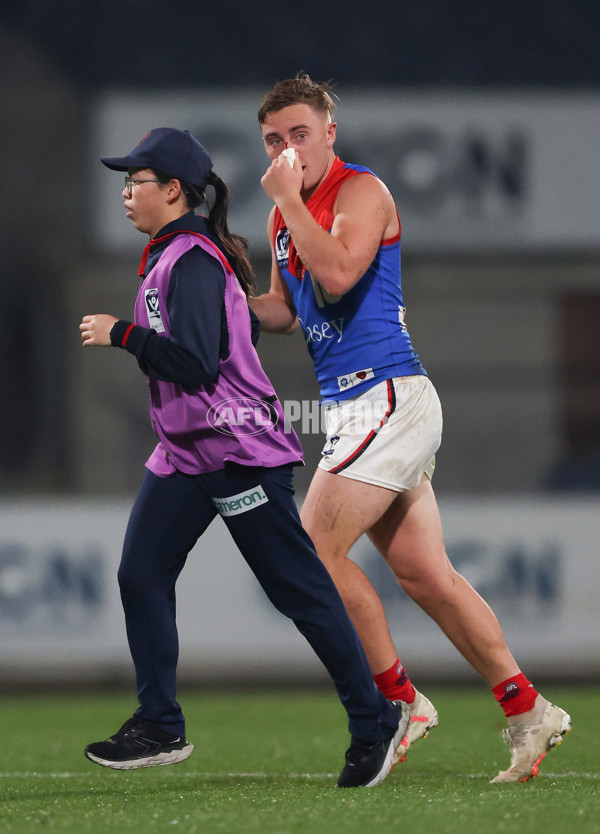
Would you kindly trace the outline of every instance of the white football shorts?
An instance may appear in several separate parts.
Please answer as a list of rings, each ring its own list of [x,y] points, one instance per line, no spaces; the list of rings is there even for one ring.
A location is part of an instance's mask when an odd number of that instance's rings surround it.
[[[441,444],[442,424],[442,409],[437,393],[429,378],[423,375],[396,377],[380,382],[365,392],[347,400],[323,404],[323,421],[327,438],[319,465],[323,470],[399,492],[412,489],[418,485],[424,473],[431,481],[435,466],[435,454]]]

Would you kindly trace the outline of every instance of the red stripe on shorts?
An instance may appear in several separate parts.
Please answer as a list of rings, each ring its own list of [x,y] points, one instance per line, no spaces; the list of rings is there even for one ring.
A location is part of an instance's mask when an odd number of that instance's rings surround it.
[[[363,453],[373,441],[381,429],[388,421],[396,406],[396,399],[392,379],[386,380],[388,397],[388,407],[385,414],[376,428],[372,429],[354,452],[339,464],[329,471],[334,474],[338,473],[349,466],[363,454]]]

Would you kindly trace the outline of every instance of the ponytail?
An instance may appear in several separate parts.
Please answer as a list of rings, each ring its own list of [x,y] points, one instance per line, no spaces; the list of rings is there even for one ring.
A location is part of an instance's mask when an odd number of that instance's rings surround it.
[[[207,221],[207,228],[210,234],[216,239],[226,255],[246,295],[253,295],[256,290],[255,278],[247,253],[247,241],[243,237],[233,234],[229,230],[227,220],[229,191],[226,183],[222,180],[211,170],[206,179],[206,184],[213,186],[215,193],[215,201],[210,209]],[[180,179],[180,184],[189,209],[193,210],[203,204],[208,202],[203,189]],[[166,184],[174,178],[152,168],[159,182]]]
[[[229,191],[226,183],[211,170],[207,178],[207,183],[213,187],[215,192],[215,200],[210,210],[207,220],[208,231],[216,238],[227,257],[246,295],[253,295],[256,288],[255,279],[247,252],[248,247],[246,239],[229,231],[227,220]]]

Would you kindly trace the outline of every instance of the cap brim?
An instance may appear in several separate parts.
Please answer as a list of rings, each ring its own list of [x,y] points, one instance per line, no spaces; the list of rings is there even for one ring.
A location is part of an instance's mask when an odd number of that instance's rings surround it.
[[[107,167],[112,170],[119,171],[126,171],[132,168],[142,168],[144,167],[139,158],[131,157],[124,157],[120,158],[101,158],[101,162]]]

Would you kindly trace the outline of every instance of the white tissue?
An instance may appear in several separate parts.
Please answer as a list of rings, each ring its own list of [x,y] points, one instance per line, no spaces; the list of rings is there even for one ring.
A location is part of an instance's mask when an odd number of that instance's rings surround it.
[[[295,158],[298,158],[296,150],[293,148],[285,148],[282,152],[282,154],[288,161],[291,167],[293,167]]]

